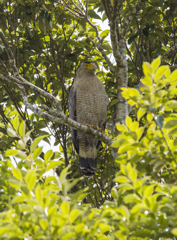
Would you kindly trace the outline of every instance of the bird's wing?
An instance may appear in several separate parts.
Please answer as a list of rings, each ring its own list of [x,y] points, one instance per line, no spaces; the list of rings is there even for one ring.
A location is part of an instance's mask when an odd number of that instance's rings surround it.
[[[69,117],[74,120],[77,121],[76,110],[76,89],[75,91],[74,86],[71,90],[70,94],[69,95]],[[78,154],[79,154],[79,144],[77,138],[77,130],[76,130],[72,128],[70,128],[71,130],[73,144],[75,149]]]

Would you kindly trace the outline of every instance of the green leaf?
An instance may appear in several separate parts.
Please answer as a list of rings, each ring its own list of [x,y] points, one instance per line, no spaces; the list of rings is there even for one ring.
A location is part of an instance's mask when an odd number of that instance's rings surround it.
[[[50,135],[44,135],[36,138],[35,138],[33,142],[30,147],[30,150],[32,153],[37,146],[40,141],[46,137]]]
[[[27,156],[24,151],[18,150],[18,153],[15,155],[20,158],[25,159],[27,158]]]
[[[135,194],[129,194],[125,196],[124,199],[125,203],[141,203],[142,201],[140,197]]]
[[[142,68],[143,66],[143,71],[145,75],[146,76],[147,76],[151,75],[153,71],[152,72],[152,68],[150,64],[151,63],[145,62],[144,61]]]
[[[26,144],[24,143],[25,142],[20,139],[17,144],[17,148],[24,150],[26,150]]]
[[[71,238],[75,237],[76,233],[74,232],[69,232],[71,233],[67,233],[60,238],[60,240],[64,240],[73,239]]]
[[[151,64],[152,69],[153,73],[155,73],[157,69],[160,65],[161,61],[161,56],[159,56],[159,57],[153,60]]]
[[[160,80],[164,74],[165,77],[165,74],[169,67],[167,66],[162,66],[160,67],[159,67],[155,74],[154,79],[156,81]]]
[[[102,21],[105,21],[107,18],[107,16],[105,12],[104,12],[102,17]]]
[[[48,150],[46,154],[45,152],[44,158],[47,163],[52,157],[53,155],[54,154],[52,150]]]
[[[39,223],[43,230],[46,230],[48,227],[48,223],[46,219],[41,219],[40,218]]]
[[[176,126],[177,126],[177,119],[174,119],[167,121],[165,125],[164,124],[164,128],[168,128],[166,129],[171,128],[172,128]]]
[[[54,161],[50,162],[47,166],[47,171],[50,171],[48,170],[53,169],[58,166],[64,163],[61,161]]]
[[[88,16],[92,18],[101,20],[101,17],[97,14],[96,14],[94,10],[90,9],[88,11]]]
[[[118,199],[118,193],[116,188],[114,186],[111,190],[111,194],[113,198]]]
[[[9,232],[9,228],[7,227],[0,227],[0,236],[8,232]]]
[[[155,116],[155,118],[156,122],[160,129],[161,128],[162,128],[164,121],[164,117],[162,116]]]
[[[119,213],[124,217],[126,217],[126,219],[129,219],[130,214],[128,208],[126,206],[122,205],[118,208],[118,213]]]
[[[43,194],[40,186],[39,183],[35,189],[35,191],[36,199],[40,202],[44,201],[43,200]]]
[[[152,113],[148,113],[146,117],[147,121],[150,122],[152,121],[154,117]]]
[[[132,123],[132,120],[128,115],[125,120],[126,125],[130,130],[130,127]]]
[[[110,32],[110,30],[106,30],[102,31],[102,33],[100,35],[100,37],[104,39],[105,38],[107,37]]]
[[[19,180],[21,183],[22,181],[22,176],[21,172],[18,168],[14,168],[13,170],[13,174],[15,178]]]
[[[177,236],[177,228],[173,228],[171,231],[172,234],[176,236]]]
[[[170,83],[174,82],[177,78],[177,69],[175,70],[171,73],[170,80],[169,79]]]
[[[83,201],[83,200],[88,194],[89,193],[84,193],[80,195],[77,199],[79,201]]]
[[[152,86],[152,78],[149,76],[145,76],[141,81],[142,83],[148,85],[148,86]]]
[[[119,186],[120,189],[127,190],[131,190],[135,188],[131,185],[132,184],[127,183],[121,183]]]
[[[80,41],[76,41],[72,39],[71,38],[68,42],[70,45],[75,46],[79,48],[84,48],[84,46]]]
[[[134,121],[131,125],[130,130],[134,132],[136,132],[139,126],[139,123],[136,121]]]
[[[123,132],[128,132],[128,131],[127,127],[123,124],[117,123],[116,126],[117,130]]]
[[[100,223],[99,226],[101,232],[104,233],[110,231],[112,227],[109,225],[102,223]]]
[[[137,33],[133,35],[128,39],[128,44],[130,44],[136,39],[139,34]]]
[[[66,215],[68,215],[70,210],[70,206],[69,202],[62,202],[61,207],[61,211]]]
[[[7,128],[7,134],[11,137],[18,137],[18,134],[11,128]]]
[[[75,228],[75,232],[82,232],[85,228],[85,227],[84,223],[81,223],[77,224]]]
[[[12,156],[17,155],[18,151],[19,150],[9,149],[11,150],[7,150],[5,154],[7,156]]]
[[[172,100],[168,101],[166,105],[170,108],[175,109],[177,109],[177,101],[175,100]]]
[[[19,127],[19,133],[23,138],[25,135],[25,133],[26,125],[24,121],[23,120]]]
[[[130,182],[130,181],[127,177],[123,176],[117,176],[114,180],[117,182],[121,183],[126,182]]]
[[[80,210],[78,209],[73,209],[70,213],[69,219],[71,223],[71,224],[76,220],[80,213]]]
[[[41,154],[43,147],[39,147],[35,149],[33,153],[33,158],[35,161],[36,157],[37,159],[40,154]]]
[[[130,90],[128,92],[131,97],[136,97],[140,95],[140,93],[137,89],[131,88],[127,89]]]
[[[16,131],[18,130],[19,122],[19,120],[18,115],[13,119],[12,124],[13,126]]]
[[[140,108],[137,113],[138,122],[140,120],[142,116],[146,113],[146,109]]]
[[[147,186],[144,191],[144,196],[147,197],[151,196],[154,191],[154,185],[149,185],[151,186]]]
[[[37,180],[36,175],[34,170],[32,170],[28,172],[25,177],[25,180],[27,184],[29,190],[32,191],[35,185]]]
[[[168,79],[170,77],[171,73],[170,69],[169,67],[165,73],[165,77]]]
[[[132,213],[130,214],[136,214],[144,208],[144,204],[140,203],[138,203],[132,207],[130,212]]]

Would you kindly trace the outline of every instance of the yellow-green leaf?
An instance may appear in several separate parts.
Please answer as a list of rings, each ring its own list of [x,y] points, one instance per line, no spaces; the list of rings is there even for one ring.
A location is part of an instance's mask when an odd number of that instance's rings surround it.
[[[127,127],[123,124],[117,123],[116,126],[117,130],[123,132],[128,132],[128,131]]]
[[[25,136],[25,132],[26,126],[25,121],[22,121],[22,122],[19,127],[19,133],[23,138]]]
[[[130,182],[130,181],[127,177],[123,176],[117,176],[114,180],[117,182],[122,183],[126,182]]]
[[[160,65],[161,61],[161,56],[159,56],[159,57],[153,60],[151,64],[152,69],[153,73],[155,72]]]
[[[7,150],[5,154],[7,156],[11,156],[12,155],[13,156],[17,154],[18,152],[18,150],[12,149],[8,150]]]
[[[63,202],[61,205],[61,211],[66,215],[68,215],[70,210],[70,206],[69,202]]]
[[[40,185],[37,185],[36,189],[35,187],[35,194],[38,201],[41,202],[43,201],[43,195]]]
[[[111,226],[103,223],[100,223],[99,226],[101,232],[103,233],[107,232],[111,230]]]
[[[79,209],[75,209],[71,211],[70,214],[69,219],[71,223],[71,224],[76,220],[80,213],[80,210]]]
[[[130,127],[132,123],[132,119],[128,116],[127,115],[125,122],[127,127],[130,129]]]
[[[22,176],[21,172],[18,168],[14,168],[13,170],[13,174],[15,178],[19,180],[21,183],[22,181]]]
[[[170,83],[171,83],[177,79],[177,69],[175,70],[171,73],[170,80],[169,79]]]
[[[18,114],[13,120],[12,122],[13,126],[16,131],[18,130],[19,122]]]
[[[151,64],[147,62],[144,62],[142,68],[143,66],[143,71],[145,76],[147,76],[151,75],[153,71],[152,70]]]
[[[7,128],[7,134],[11,137],[18,137],[18,134],[11,128]]]
[[[33,190],[33,189],[35,185],[37,180],[35,171],[34,170],[30,170],[32,171],[29,171],[25,177],[25,180],[30,191]]]
[[[34,140],[30,147],[31,152],[35,151],[34,150],[37,146],[40,141],[44,138],[48,136],[49,135],[44,135],[39,137],[38,137],[35,139]]]
[[[167,66],[162,66],[160,67],[159,67],[155,74],[154,81],[157,81],[161,79],[164,74],[165,76],[165,74],[169,67]]]
[[[48,223],[46,219],[40,219],[39,221],[40,225],[44,231],[45,230],[46,230],[48,226]]]
[[[177,228],[173,228],[171,231],[172,234],[176,236],[177,236]]]
[[[140,120],[142,116],[146,113],[146,109],[140,108],[137,113],[138,122]]]

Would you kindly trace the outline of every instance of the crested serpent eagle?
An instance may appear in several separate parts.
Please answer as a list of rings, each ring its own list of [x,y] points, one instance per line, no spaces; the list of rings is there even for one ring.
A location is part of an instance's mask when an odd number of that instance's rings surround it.
[[[107,115],[108,97],[102,83],[94,73],[97,67],[95,63],[90,61],[86,61],[81,63],[77,71],[77,75],[72,89],[69,95],[69,117],[74,120],[78,122],[97,129],[99,128],[103,132],[105,128]],[[71,128],[72,139],[74,147],[79,156],[79,165],[82,171],[85,176],[93,176],[97,166],[97,150],[101,142],[97,139],[90,135],[76,130]]]

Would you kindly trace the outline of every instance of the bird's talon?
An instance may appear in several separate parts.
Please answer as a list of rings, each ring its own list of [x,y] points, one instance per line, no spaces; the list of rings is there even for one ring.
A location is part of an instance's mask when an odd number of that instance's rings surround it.
[[[94,127],[94,125],[89,124],[85,123],[83,124],[91,129],[95,128]]]

